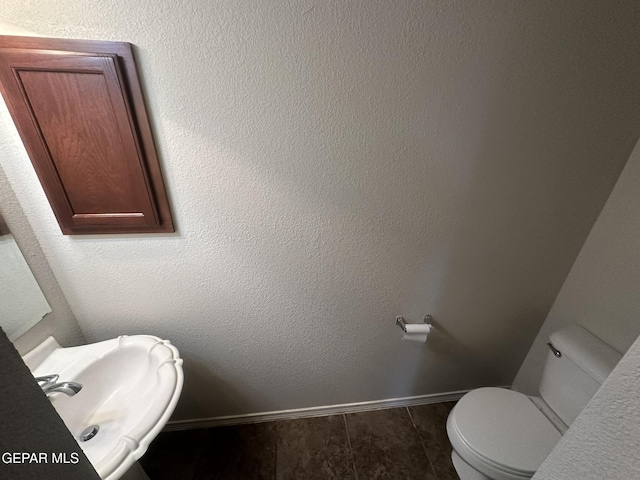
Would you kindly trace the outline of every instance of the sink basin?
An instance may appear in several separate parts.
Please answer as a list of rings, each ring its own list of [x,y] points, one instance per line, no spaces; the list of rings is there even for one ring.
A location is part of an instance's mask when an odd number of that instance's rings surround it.
[[[57,411],[102,479],[115,480],[121,477],[146,451],[149,445],[167,422],[175,407],[181,392],[183,383],[182,361],[176,348],[168,342],[152,335],[120,336],[115,339],[77,347],[55,348],[31,371],[35,377],[58,373],[60,381],[72,381],[82,384],[83,388],[76,395],[69,397],[62,393],[54,393],[49,397]],[[93,425],[99,426],[98,433],[90,440],[80,441],[82,431]]]

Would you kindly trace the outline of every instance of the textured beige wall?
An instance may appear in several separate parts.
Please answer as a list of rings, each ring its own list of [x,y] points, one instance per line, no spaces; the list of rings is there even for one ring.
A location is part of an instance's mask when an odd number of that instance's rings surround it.
[[[640,225],[638,214],[640,210],[640,142],[638,142],[615,187],[589,235],[555,301],[514,382],[514,388],[530,393],[536,393],[547,350],[546,343],[550,333],[568,324],[579,324],[624,354],[640,333]]]
[[[532,480],[625,480],[636,479],[640,470],[640,404],[638,400],[640,393],[640,340],[636,340],[600,389],[576,419],[570,428],[549,455]]]
[[[2,30],[36,35],[130,41],[135,44],[178,231],[174,235],[62,237],[5,108],[0,109],[0,163],[10,180],[83,331],[91,342],[129,333],[150,333],[173,340],[186,358],[186,385],[177,418],[216,416],[445,392],[485,385],[510,383],[633,147],[640,127],[640,65],[636,56],[640,34],[637,2],[619,2],[614,12],[606,2],[430,2],[188,1],[60,0],[53,3],[6,0],[2,8]],[[435,316],[439,328],[426,346],[400,342],[396,314],[418,322],[427,311]]]

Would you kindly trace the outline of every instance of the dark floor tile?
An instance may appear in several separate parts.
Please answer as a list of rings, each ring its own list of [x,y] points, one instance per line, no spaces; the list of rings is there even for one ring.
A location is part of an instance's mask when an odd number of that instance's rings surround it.
[[[430,463],[426,456],[418,434],[412,423],[406,408],[384,410],[350,414],[346,414],[346,421],[358,477],[359,480],[368,480],[385,479],[394,480],[435,479]]]
[[[446,421],[449,414],[456,402],[448,402],[408,407],[419,434],[428,457],[432,464],[438,480],[458,480],[459,478],[453,466],[451,459],[451,447],[446,430]]]
[[[215,479],[220,480],[252,480],[275,479],[276,427],[275,422],[212,428],[207,430],[203,454],[197,466],[194,479],[201,480]]]
[[[355,479],[353,459],[345,426],[343,415],[332,416],[281,421],[277,423],[277,469],[276,479],[281,480],[333,480],[348,480]]]
[[[202,453],[207,431],[201,429],[181,431],[161,433],[154,439],[145,455],[140,459],[140,463],[150,479],[157,480],[190,480],[194,478],[195,470]]]

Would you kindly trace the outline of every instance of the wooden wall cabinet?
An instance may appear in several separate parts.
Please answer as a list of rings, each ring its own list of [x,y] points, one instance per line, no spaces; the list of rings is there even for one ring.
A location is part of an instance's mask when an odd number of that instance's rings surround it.
[[[0,86],[5,100],[63,233],[76,234],[166,232],[174,231],[169,205],[144,103],[131,45],[127,43],[0,36]]]

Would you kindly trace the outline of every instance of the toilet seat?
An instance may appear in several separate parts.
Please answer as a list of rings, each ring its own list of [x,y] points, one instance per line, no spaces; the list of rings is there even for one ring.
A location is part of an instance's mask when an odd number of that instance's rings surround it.
[[[526,395],[508,389],[488,387],[471,391],[458,402],[450,414],[447,423],[447,429],[453,448],[462,459],[478,471],[495,480],[510,480],[531,478],[562,435]]]

